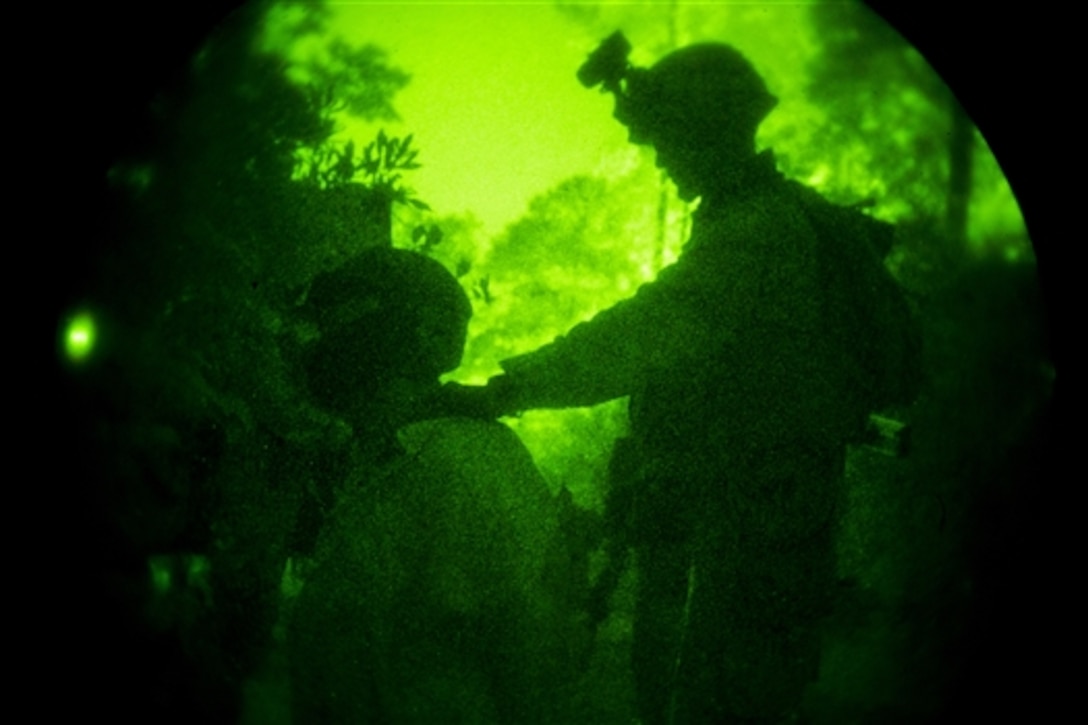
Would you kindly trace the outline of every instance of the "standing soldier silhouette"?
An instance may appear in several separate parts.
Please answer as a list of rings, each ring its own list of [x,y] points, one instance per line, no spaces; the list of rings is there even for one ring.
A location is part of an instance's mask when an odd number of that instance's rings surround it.
[[[448,406],[487,417],[531,409],[587,406],[629,395],[630,436],[616,448],[611,468],[626,480],[613,482],[611,519],[626,522],[624,536],[635,551],[638,581],[632,656],[639,719],[644,723],[785,722],[795,717],[805,686],[819,674],[818,620],[826,613],[835,577],[834,531],[847,443],[861,439],[869,413],[912,398],[916,345],[906,304],[880,261],[890,243],[891,228],[852,209],[836,206],[778,173],[772,152],[756,152],[756,129],[777,102],[747,59],[729,45],[699,44],[675,51],[647,70],[628,65],[628,42],[619,32],[603,42],[578,73],[584,86],[601,85],[616,96],[615,117],[629,128],[631,143],[651,145],[683,201],[700,200],[682,256],[632,296],[534,352],[501,362],[504,373],[478,388],[448,384],[443,392]]]

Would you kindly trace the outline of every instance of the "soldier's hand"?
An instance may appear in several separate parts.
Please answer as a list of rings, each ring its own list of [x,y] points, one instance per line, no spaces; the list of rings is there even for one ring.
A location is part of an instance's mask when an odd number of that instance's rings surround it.
[[[452,382],[444,384],[435,396],[433,403],[440,415],[459,416],[491,420],[504,416],[518,413],[515,387],[504,374],[490,378],[486,386],[470,386]]]
[[[499,412],[499,415],[519,415],[522,409],[519,405],[517,388],[508,375],[500,374],[489,379],[486,387],[489,392],[491,402]]]
[[[496,419],[503,414],[495,398],[494,391],[485,386],[471,386],[450,382],[443,385],[436,395],[433,402],[437,413],[449,417],[465,417],[489,420]]]

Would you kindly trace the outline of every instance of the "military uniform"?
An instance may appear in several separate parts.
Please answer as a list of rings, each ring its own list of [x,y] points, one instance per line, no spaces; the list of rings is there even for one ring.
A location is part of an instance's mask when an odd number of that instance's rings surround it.
[[[362,466],[342,489],[315,551],[315,570],[300,592],[288,629],[293,706],[297,723],[523,723],[560,721],[581,630],[563,596],[565,556],[554,499],[519,439],[502,424],[464,419],[440,419],[409,425],[397,433],[404,452],[379,467]]]
[[[633,659],[643,722],[717,722],[740,717],[773,721],[798,702],[804,686],[816,673],[818,650],[814,629],[833,579],[833,526],[845,441],[857,417],[839,404],[850,371],[829,341],[817,239],[795,185],[778,175],[771,153],[765,152],[734,173],[715,203],[707,201],[694,213],[692,233],[680,259],[637,293],[537,351],[502,363],[513,408],[586,406],[630,394],[630,424],[635,463],[619,466],[635,477],[630,536],[638,559],[639,590]]]

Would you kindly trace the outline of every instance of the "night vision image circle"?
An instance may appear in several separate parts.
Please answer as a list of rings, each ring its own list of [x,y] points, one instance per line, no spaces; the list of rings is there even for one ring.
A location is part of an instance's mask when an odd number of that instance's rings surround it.
[[[969,676],[981,595],[976,564],[1028,466],[1055,375],[1046,353],[1034,253],[1018,204],[988,144],[948,87],[907,41],[862,4],[321,3],[253,2],[223,22],[148,107],[146,141],[114,159],[108,178],[117,227],[84,300],[62,320],[58,354],[94,412],[95,499],[113,545],[109,598],[129,624],[113,643],[132,657],[114,707],[193,722],[328,723],[936,722]]]

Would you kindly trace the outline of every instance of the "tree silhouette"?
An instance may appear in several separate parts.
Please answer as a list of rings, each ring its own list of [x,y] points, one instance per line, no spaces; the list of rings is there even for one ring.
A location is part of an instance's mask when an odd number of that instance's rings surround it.
[[[888,24],[860,3],[823,3],[812,6],[811,17],[823,46],[811,66],[808,94],[830,117],[824,143],[848,147],[861,138],[868,151],[868,164],[884,181],[886,195],[899,197],[911,207],[909,216],[941,218],[946,237],[962,244],[966,236],[968,204],[972,188],[972,169],[976,144],[975,129],[960,104],[925,60]]]
[[[343,424],[315,407],[301,391],[293,366],[294,354],[313,331],[294,319],[296,303],[315,273],[337,262],[337,253],[374,241],[361,208],[367,193],[361,184],[331,189],[293,179],[301,151],[322,147],[334,130],[333,114],[341,101],[354,112],[379,119],[393,114],[392,96],[408,79],[377,50],[339,49],[326,73],[309,82],[291,77],[288,58],[262,46],[274,2],[257,2],[242,9],[204,44],[172,87],[165,88],[151,107],[148,143],[118,160],[111,170],[114,244],[99,261],[93,293],[105,330],[100,354],[84,379],[102,401],[94,429],[104,485],[97,498],[127,560],[145,564],[131,573],[138,592],[151,554],[209,557],[214,604],[172,610],[168,600],[186,596],[181,587],[154,600],[160,628],[172,633],[196,677],[212,681],[217,709],[258,661],[274,620],[279,583],[301,492],[333,467],[347,433]],[[321,5],[287,4],[303,14],[291,33],[321,32]],[[365,72],[346,85],[335,80],[352,75],[351,61],[366,62]]]

